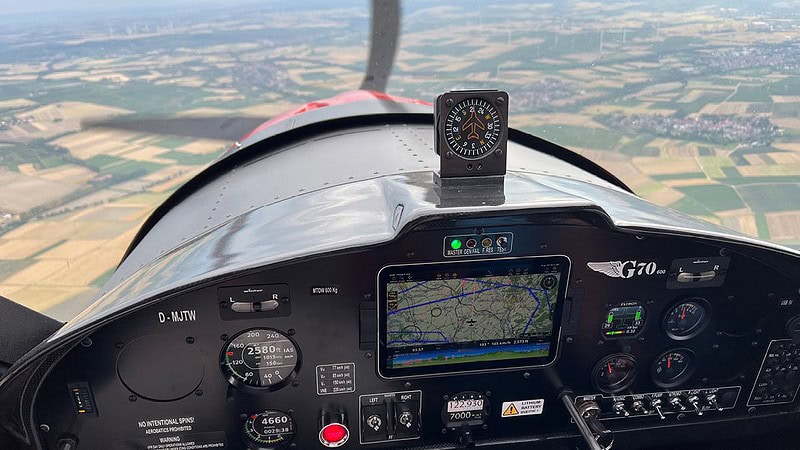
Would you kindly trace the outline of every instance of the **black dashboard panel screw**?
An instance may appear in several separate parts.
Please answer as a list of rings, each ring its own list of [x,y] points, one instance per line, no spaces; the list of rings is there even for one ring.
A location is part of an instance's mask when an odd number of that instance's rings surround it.
[[[39,426],[39,430],[44,433],[46,433],[50,431],[50,428],[48,424],[42,424]]]
[[[220,339],[223,341],[227,341],[229,338],[230,337],[226,334],[222,334],[221,336],[220,334]]]
[[[750,415],[755,414],[756,410],[756,408],[754,407],[749,407],[747,411],[748,414]]]
[[[625,345],[623,348],[623,352],[626,353],[631,353],[631,349],[630,345]]]
[[[499,157],[502,156],[502,149],[496,149],[493,154],[494,154],[495,157]]]
[[[523,374],[523,378],[525,379],[529,379],[531,376],[530,372],[524,372]]]
[[[485,393],[486,398],[487,397],[491,397],[492,393],[492,392],[487,390]]]
[[[195,342],[195,338],[191,336],[190,336],[185,339],[185,340],[187,344],[193,344]]]
[[[446,428],[442,428],[441,433],[441,434],[445,435],[443,434],[447,434],[448,430]]]
[[[540,249],[543,250],[547,249],[548,246],[547,243],[541,243],[540,245]]]
[[[365,352],[364,357],[367,359],[371,359],[373,356],[372,352]]]
[[[133,395],[130,395],[128,398],[129,401],[132,402],[136,402],[137,400],[137,396]]]
[[[288,446],[291,448],[297,448],[297,444],[296,443],[292,443]]]
[[[637,235],[634,237],[638,240],[644,240],[645,238],[645,236]]]
[[[701,380],[701,382],[705,384],[708,383],[709,379],[707,377],[703,377]]]
[[[91,338],[85,338],[81,341],[81,345],[84,347],[91,347],[93,343]]]
[[[406,252],[406,258],[411,258],[415,256],[415,252],[414,251],[410,251]]]
[[[288,297],[282,297],[281,300],[282,303],[285,304],[289,303],[290,302],[290,298]]]
[[[645,341],[645,337],[639,337],[638,340],[639,342],[643,342]]]
[[[444,396],[443,394],[443,400],[445,401],[449,400],[449,395],[445,394]]]
[[[575,280],[575,284],[578,285],[582,284],[583,280],[580,278],[578,278]]]
[[[117,349],[121,349],[124,348],[125,344],[121,342],[119,342],[115,344],[115,348]]]
[[[716,343],[712,345],[712,349],[716,350],[719,349],[719,344],[716,344]]]
[[[368,292],[364,294],[364,300],[370,300],[372,298],[372,294]]]
[[[453,153],[450,151],[449,151],[445,153],[446,158],[448,159],[452,159],[453,157]]]
[[[499,104],[503,104],[505,100],[503,97],[498,97],[496,100],[497,103]]]
[[[759,346],[759,342],[757,341],[752,341],[751,344],[752,347],[757,347]]]
[[[571,337],[567,337],[565,340],[566,343],[570,344],[574,342],[574,339]]]
[[[450,98],[445,101],[445,105],[449,107],[452,107],[454,103],[454,100],[451,98]]]
[[[677,420],[679,421],[683,421],[686,417],[687,416],[683,413],[679,413],[677,416]]]
[[[197,397],[198,395],[198,397],[203,395],[203,391],[199,389],[194,392]]]
[[[405,390],[406,389],[410,389],[412,386],[411,382],[407,381],[406,381],[404,385]]]
[[[296,330],[292,328],[291,328],[287,330],[287,334],[291,336],[294,336],[296,334]]]
[[[222,301],[220,302],[219,303],[219,307],[223,309],[227,308],[228,302]]]
[[[487,430],[488,428],[488,424],[483,424],[482,427],[483,430]]]
[[[300,382],[296,380],[292,382],[292,386],[294,387],[298,387],[300,384]]]
[[[721,248],[719,251],[720,256],[726,256],[730,254],[730,251],[726,248]]]
[[[288,414],[293,415],[295,412],[296,411],[292,408],[289,408],[287,411]]]
[[[599,346],[603,346],[605,343],[605,341],[603,340],[599,340],[597,344]]]

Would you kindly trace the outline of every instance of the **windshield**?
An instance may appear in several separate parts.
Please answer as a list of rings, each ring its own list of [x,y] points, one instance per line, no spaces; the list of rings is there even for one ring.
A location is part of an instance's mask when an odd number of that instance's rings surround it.
[[[370,7],[366,1],[246,2],[202,3],[179,0],[60,3],[53,0],[33,0],[4,5],[0,20],[0,294],[64,321],[92,303],[146,216],[172,192],[222,153],[233,141],[204,134],[190,118],[250,117],[255,124],[299,105],[358,88],[364,76],[369,47]],[[716,2],[669,0],[658,2],[600,2],[408,1],[402,3],[400,44],[386,91],[391,94],[431,101],[438,93],[455,88],[491,88],[509,91],[511,125],[562,145],[595,161],[626,182],[643,198],[762,239],[789,245],[800,244],[800,19],[797,2],[765,3],[744,0]],[[82,121],[120,117],[134,112],[163,125],[157,132],[81,126]]]

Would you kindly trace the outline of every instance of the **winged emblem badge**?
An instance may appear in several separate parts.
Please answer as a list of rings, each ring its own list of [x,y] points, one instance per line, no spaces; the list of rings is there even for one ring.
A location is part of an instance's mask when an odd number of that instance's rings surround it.
[[[658,269],[656,262],[652,261],[643,261],[629,260],[627,261],[588,262],[587,265],[591,270],[601,273],[609,277],[627,279],[636,276],[660,274],[666,273],[663,269]]]

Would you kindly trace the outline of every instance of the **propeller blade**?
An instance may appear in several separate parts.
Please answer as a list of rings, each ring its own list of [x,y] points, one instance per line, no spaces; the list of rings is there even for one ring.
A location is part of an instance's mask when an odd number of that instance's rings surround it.
[[[203,139],[211,139],[237,141],[270,118],[264,117],[212,116],[194,117],[178,117],[160,118],[132,117],[128,116],[117,118],[97,120],[88,119],[81,122],[82,129],[102,128],[143,132],[154,134],[163,134]]]
[[[371,7],[371,34],[369,56],[366,74],[359,89],[385,92],[399,42],[400,22],[401,13],[400,0],[372,0]]]

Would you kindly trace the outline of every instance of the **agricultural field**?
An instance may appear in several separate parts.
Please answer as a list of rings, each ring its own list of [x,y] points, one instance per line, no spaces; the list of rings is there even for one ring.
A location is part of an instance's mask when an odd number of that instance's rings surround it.
[[[184,127],[189,119],[269,118],[300,105],[359,87],[367,59],[368,11],[362,2],[347,1],[308,9],[302,5],[268,5],[254,9],[238,5],[208,6],[96,19],[91,14],[45,18],[60,25],[43,34],[12,15],[0,15],[0,211],[0,294],[61,319],[69,319],[94,299],[146,216],[173,192],[223,154],[235,139],[213,129]],[[800,20],[791,8],[769,7],[729,9],[669,0],[658,3],[609,3],[405,2],[401,41],[388,89],[391,94],[432,101],[438,93],[455,88],[495,88],[509,90],[512,126],[574,150],[615,173],[644,198],[746,234],[800,247]],[[145,127],[97,127],[90,124],[118,119],[169,123],[154,131]]]

